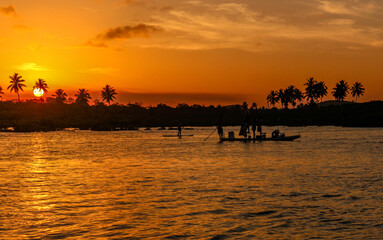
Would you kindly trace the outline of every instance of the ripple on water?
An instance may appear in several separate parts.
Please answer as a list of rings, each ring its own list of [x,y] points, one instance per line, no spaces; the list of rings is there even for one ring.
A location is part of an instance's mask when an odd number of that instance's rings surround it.
[[[258,217],[272,215],[272,214],[277,213],[277,211],[271,210],[267,210],[267,211],[251,212],[244,213],[239,215],[240,217],[241,218],[246,219]]]

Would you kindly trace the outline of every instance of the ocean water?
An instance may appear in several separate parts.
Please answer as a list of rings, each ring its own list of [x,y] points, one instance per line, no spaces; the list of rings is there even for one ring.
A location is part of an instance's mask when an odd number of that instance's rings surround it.
[[[112,132],[68,131],[41,133],[0,133],[0,239],[259,239],[383,239],[383,129],[326,127],[312,127],[292,128],[280,127],[288,135],[300,133],[303,137],[293,142],[260,142],[252,143],[232,142],[218,143],[218,137],[215,132],[207,141],[203,141],[215,128],[198,128],[184,132],[195,136],[182,138],[164,138],[164,134],[177,134],[173,131],[149,130]],[[271,133],[272,129],[265,126],[265,131]]]

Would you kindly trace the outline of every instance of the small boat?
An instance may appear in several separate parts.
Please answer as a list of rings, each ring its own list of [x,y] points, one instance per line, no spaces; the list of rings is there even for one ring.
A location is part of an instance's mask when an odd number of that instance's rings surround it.
[[[225,142],[227,141],[232,142],[237,141],[246,142],[265,141],[293,141],[301,137],[300,135],[294,135],[290,136],[286,136],[272,137],[267,138],[263,137],[249,138],[223,138],[219,141],[221,142]]]

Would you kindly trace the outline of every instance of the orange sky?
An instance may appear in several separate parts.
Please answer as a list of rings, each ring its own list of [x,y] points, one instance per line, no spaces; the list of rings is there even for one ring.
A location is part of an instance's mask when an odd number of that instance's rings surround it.
[[[362,82],[367,90],[361,101],[383,98],[383,2],[379,0],[317,0],[295,1],[274,0],[264,1],[240,0],[233,1],[217,0],[194,1],[170,0],[153,1],[147,0],[0,0],[0,85],[5,93],[4,99],[17,98],[5,90],[9,82],[8,76],[16,72],[20,73],[26,81],[27,88],[21,98],[31,97],[33,83],[39,78],[46,80],[52,92],[58,88],[63,88],[71,95],[79,88],[86,88],[91,91],[93,99],[100,99],[100,89],[107,84],[113,85],[119,94],[117,99],[119,103],[141,102],[145,105],[156,104],[160,102],[172,104],[179,102],[207,104],[228,104],[246,101],[264,105],[267,93],[271,90],[287,87],[290,83],[302,89],[306,78],[313,77],[324,82],[332,89],[336,82],[343,79],[350,85],[356,81]]]

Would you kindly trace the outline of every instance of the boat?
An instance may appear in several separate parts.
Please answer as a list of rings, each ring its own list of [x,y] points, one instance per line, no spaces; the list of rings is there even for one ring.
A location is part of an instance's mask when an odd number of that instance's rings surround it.
[[[220,142],[227,142],[225,141],[233,142],[238,141],[242,142],[246,142],[265,141],[293,141],[301,137],[300,135],[291,135],[293,136],[288,136],[270,137],[269,138],[263,137],[259,137],[259,136],[255,138],[224,138],[220,139]]]

